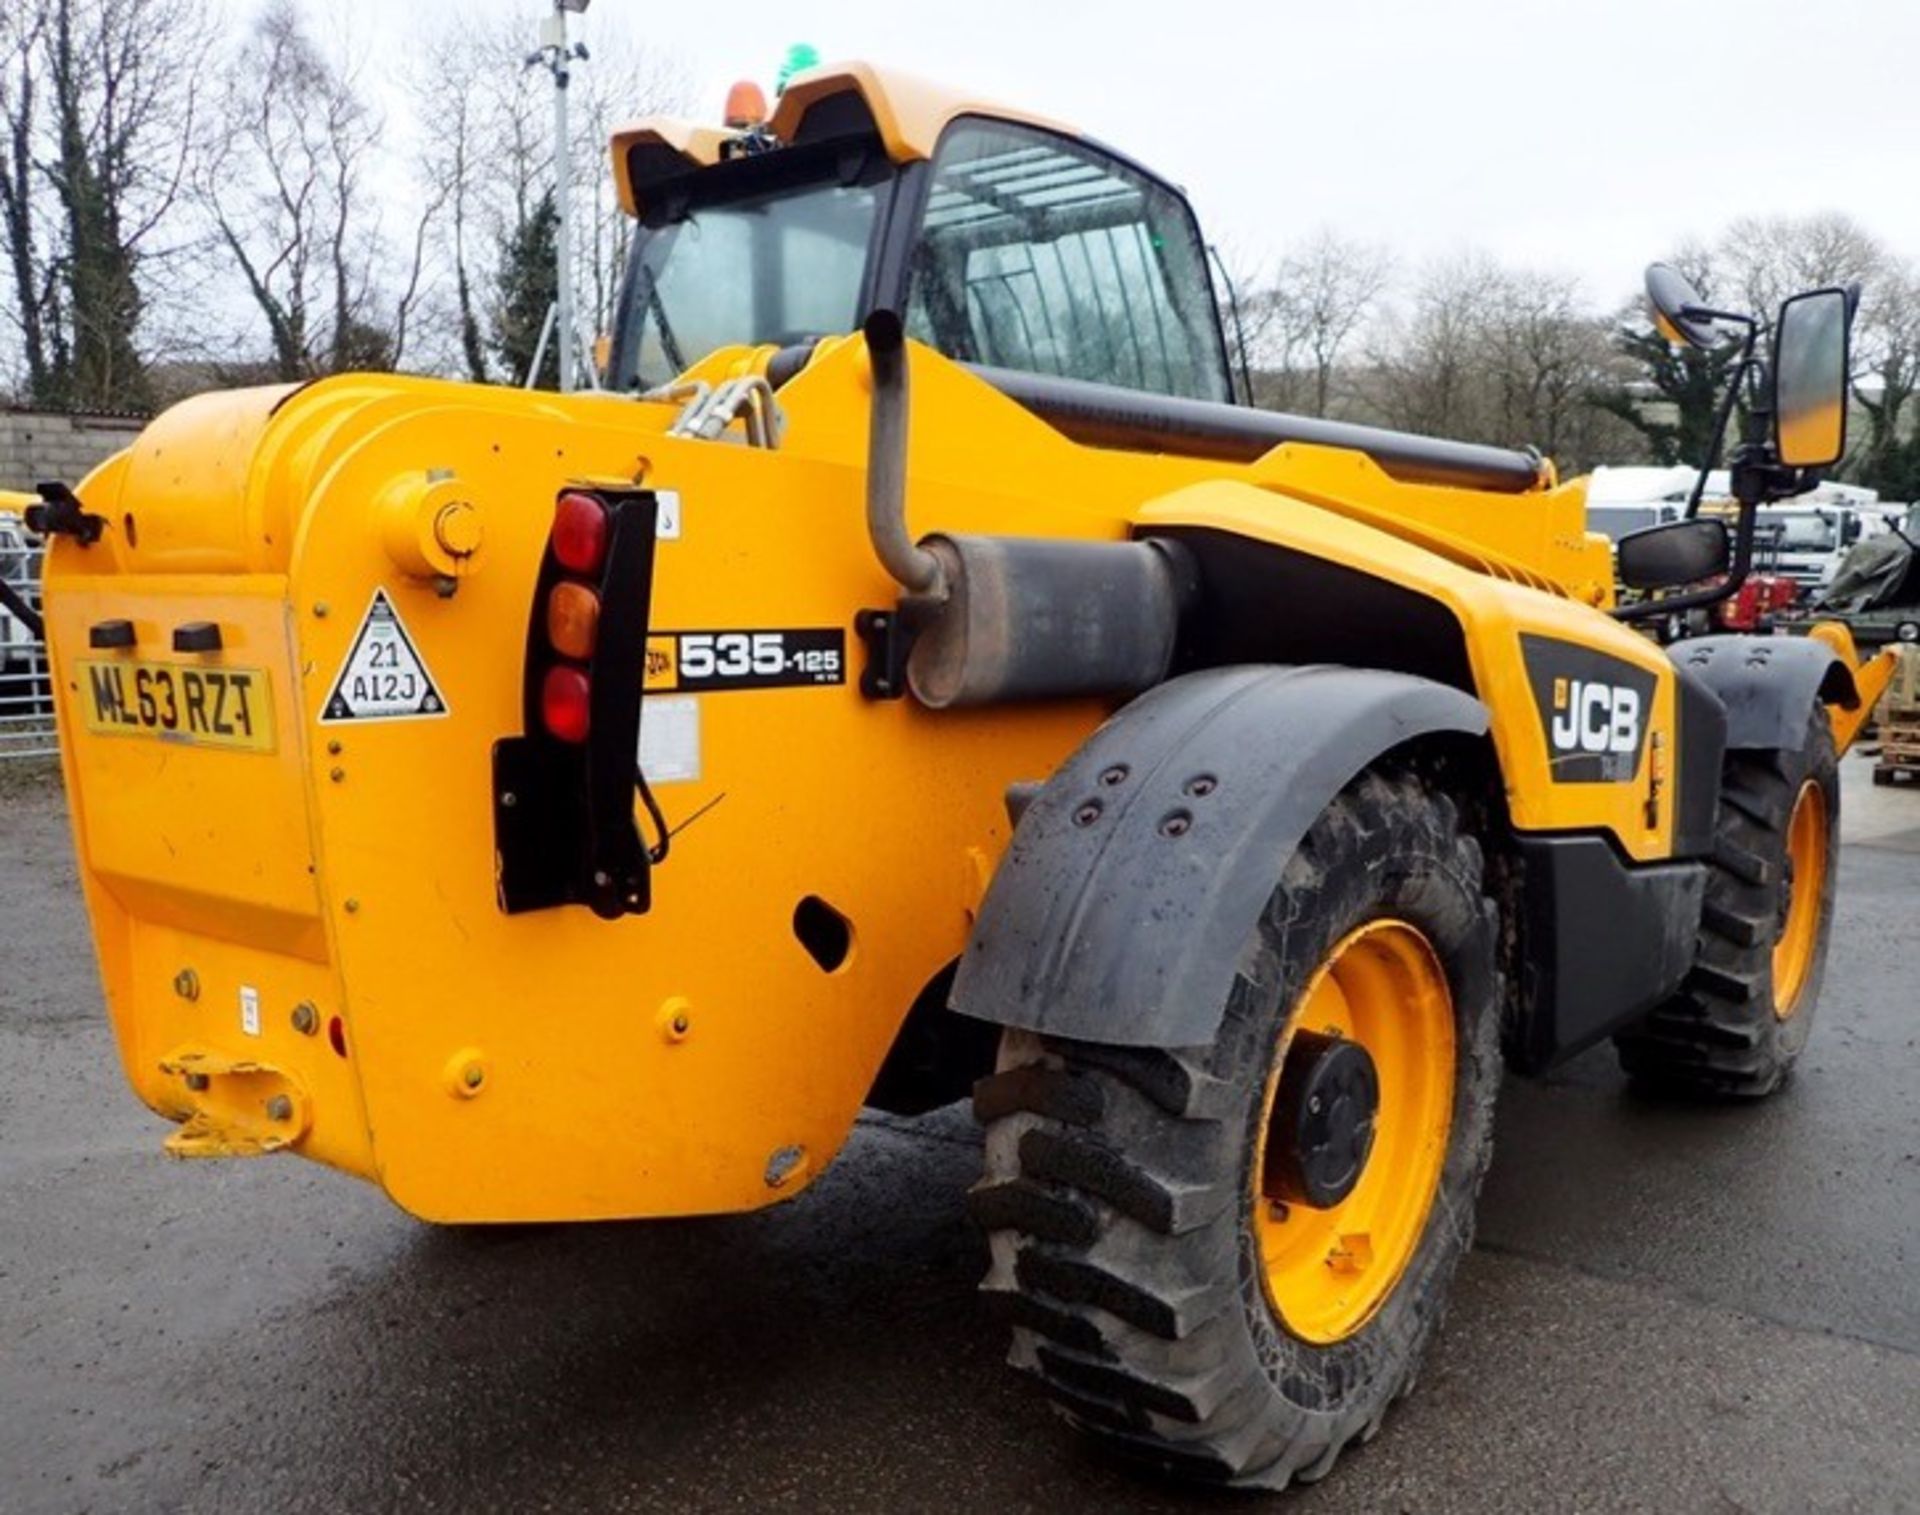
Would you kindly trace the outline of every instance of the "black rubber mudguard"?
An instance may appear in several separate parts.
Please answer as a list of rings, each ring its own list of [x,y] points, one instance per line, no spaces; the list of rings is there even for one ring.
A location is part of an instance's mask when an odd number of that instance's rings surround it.
[[[1489,715],[1478,699],[1444,685],[1405,674],[1335,667],[1240,666],[1195,672],[1159,685],[1108,720],[1048,781],[1024,811],[982,909],[956,979],[951,1005],[962,1012],[1000,1025],[1113,1044],[1167,1047],[1207,1044],[1215,1034],[1242,949],[1288,858],[1325,806],[1374,759],[1417,737],[1442,732],[1482,735]]]
[[[1810,638],[1782,636],[1720,635],[1683,640],[1669,648],[1670,659],[1713,691],[1725,706],[1727,721],[1726,748],[1733,751],[1790,749],[1799,746],[1807,733],[1807,712],[1815,701],[1856,709],[1860,700],[1851,669],[1827,644]]]

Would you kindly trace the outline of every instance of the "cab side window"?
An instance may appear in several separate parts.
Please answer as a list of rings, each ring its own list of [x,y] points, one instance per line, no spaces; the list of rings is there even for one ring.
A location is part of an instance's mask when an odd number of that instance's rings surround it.
[[[1008,123],[962,119],[947,130],[934,156],[928,200],[910,271],[907,317],[909,334],[958,360],[1222,402],[1230,398],[1224,354],[1213,307],[1203,248],[1189,208],[1173,191],[1085,143]]]

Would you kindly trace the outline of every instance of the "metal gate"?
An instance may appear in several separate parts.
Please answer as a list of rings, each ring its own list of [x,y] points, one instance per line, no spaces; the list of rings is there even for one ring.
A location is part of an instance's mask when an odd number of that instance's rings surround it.
[[[50,680],[45,645],[39,633],[8,607],[0,596],[0,761],[52,755],[57,749]],[[43,546],[29,539],[16,517],[0,516],[0,578],[32,609],[39,610]]]

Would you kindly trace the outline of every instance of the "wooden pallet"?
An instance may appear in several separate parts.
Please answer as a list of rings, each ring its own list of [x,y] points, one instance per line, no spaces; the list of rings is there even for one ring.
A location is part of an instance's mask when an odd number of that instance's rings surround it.
[[[1884,715],[1880,728],[1880,755],[1873,772],[1874,782],[1881,785],[1920,783],[1920,712],[1904,706],[1896,714]]]

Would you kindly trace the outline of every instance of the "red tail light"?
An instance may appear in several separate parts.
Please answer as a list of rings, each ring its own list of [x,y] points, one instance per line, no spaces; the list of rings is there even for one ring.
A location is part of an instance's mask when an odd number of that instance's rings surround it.
[[[604,505],[592,496],[575,492],[561,494],[557,503],[551,534],[552,551],[560,565],[570,572],[585,576],[597,574],[604,560],[608,533],[608,516]]]
[[[599,597],[590,589],[580,584],[564,581],[555,585],[549,597],[547,609],[547,635],[552,648],[563,656],[585,662],[592,656],[596,645],[600,605]]]
[[[589,732],[590,686],[585,673],[578,669],[566,666],[555,666],[547,670],[543,680],[541,704],[543,721],[551,735],[560,741],[577,744],[585,741]]]

